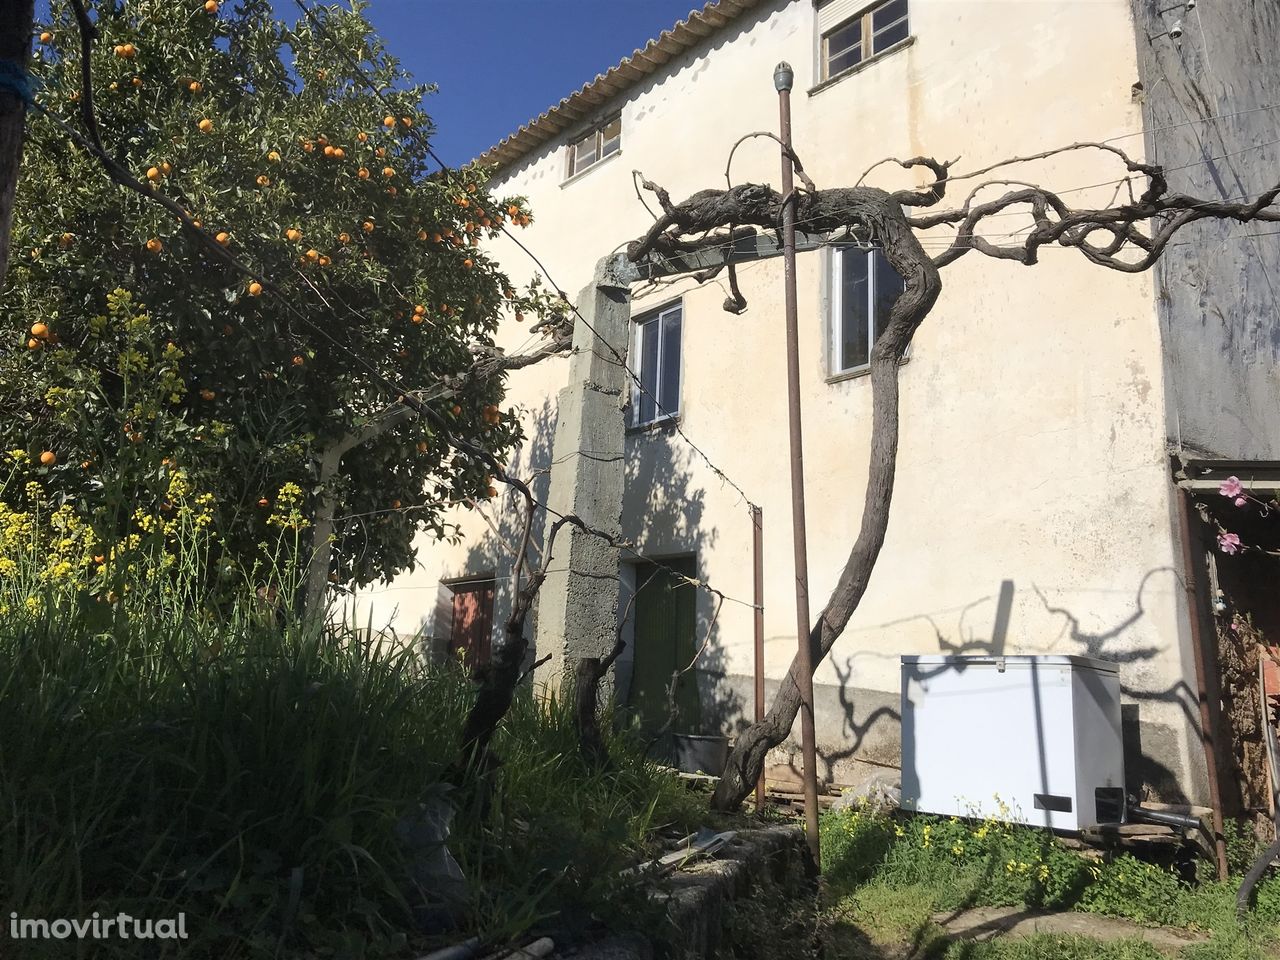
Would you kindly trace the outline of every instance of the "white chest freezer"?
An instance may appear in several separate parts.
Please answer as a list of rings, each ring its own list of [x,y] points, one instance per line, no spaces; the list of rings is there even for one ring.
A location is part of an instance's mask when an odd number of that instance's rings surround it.
[[[902,656],[901,663],[902,808],[932,814],[982,817],[994,814],[1013,822],[1069,831],[1124,820],[1124,777],[1118,668],[1112,663],[1084,656]]]

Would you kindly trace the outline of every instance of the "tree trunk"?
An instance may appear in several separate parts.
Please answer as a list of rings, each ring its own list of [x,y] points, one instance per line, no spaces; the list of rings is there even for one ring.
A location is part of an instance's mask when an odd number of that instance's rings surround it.
[[[0,282],[4,279],[9,261],[13,206],[24,143],[26,103],[16,91],[0,85]],[[5,75],[14,83],[29,66],[30,41],[34,20],[34,0],[0,0],[0,66],[5,62],[13,65]]]
[[[895,476],[899,420],[899,364],[916,328],[932,307],[942,289],[938,271],[904,221],[892,217],[881,226],[884,254],[905,281],[905,289],[891,311],[889,324],[873,349],[870,373],[873,397],[873,416],[867,485],[860,531],[837,584],[809,636],[811,661],[815,671],[844,629],[861,600],[885,538]],[[764,719],[739,736],[712,799],[713,810],[734,810],[757,785],[769,750],[786,740],[801,706],[795,659]]]
[[[608,751],[599,724],[598,701],[599,682],[608,669],[600,658],[581,658],[576,665],[573,689],[575,722],[578,733],[580,751],[589,768],[597,770],[609,769],[610,765]]]

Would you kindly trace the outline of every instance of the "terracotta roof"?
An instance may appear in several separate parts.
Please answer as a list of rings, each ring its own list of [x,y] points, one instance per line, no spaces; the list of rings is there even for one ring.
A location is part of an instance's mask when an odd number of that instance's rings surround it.
[[[472,164],[495,165],[500,169],[510,165],[592,112],[601,104],[633,86],[687,49],[695,46],[744,13],[757,6],[762,0],[709,0],[701,10],[692,10],[688,16],[632,54],[511,134],[473,160]]]

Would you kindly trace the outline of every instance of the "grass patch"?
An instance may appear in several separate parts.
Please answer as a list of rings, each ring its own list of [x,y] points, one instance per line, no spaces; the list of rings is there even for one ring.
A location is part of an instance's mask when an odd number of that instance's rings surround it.
[[[1182,950],[1187,960],[1259,960],[1274,954],[1280,942],[1280,875],[1274,871],[1259,885],[1255,910],[1243,925],[1235,919],[1235,896],[1240,881],[1185,883],[1171,869],[1122,854],[1106,862],[1086,858],[1067,848],[1049,832],[1013,825],[995,816],[979,821],[927,816],[891,816],[856,810],[825,813],[822,823],[823,861],[827,883],[822,904],[825,950],[830,960],[908,956],[959,960],[995,958],[1087,957],[1143,958],[1161,956],[1147,943],[1122,941],[1106,944],[1086,938],[1047,936],[997,939],[987,943],[949,942],[930,918],[936,914],[983,906],[1091,912],[1150,925],[1163,925],[1210,932],[1211,940]]]
[[[581,928],[606,916],[612,926],[648,922],[640,897],[617,882],[618,871],[650,850],[655,832],[668,824],[689,830],[704,806],[624,738],[612,739],[613,770],[590,771],[580,759],[568,709],[523,693],[495,741],[502,763],[485,804],[469,803],[443,782],[474,687],[458,666],[428,667],[411,647],[368,645],[341,629],[317,630],[259,615],[250,606],[213,619],[48,593],[37,604],[11,603],[0,617],[0,901],[24,919],[130,915],[158,919],[185,913],[189,941],[151,941],[148,957],[407,957],[432,944],[478,935],[498,944],[545,926]],[[446,882],[444,852],[431,840],[430,809],[445,800],[458,806],[447,847],[460,863],[465,885]],[[137,943],[108,939],[94,945],[94,957],[134,956]],[[22,957],[70,956],[67,945],[26,941]]]

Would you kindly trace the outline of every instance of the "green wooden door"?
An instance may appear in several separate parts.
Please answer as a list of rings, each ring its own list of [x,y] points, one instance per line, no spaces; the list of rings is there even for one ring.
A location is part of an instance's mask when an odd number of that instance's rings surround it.
[[[689,577],[697,575],[694,557],[662,561],[662,567],[646,562],[635,566],[637,593],[633,607],[634,631],[634,661],[629,704],[644,729],[655,732],[666,723],[669,711],[668,690],[674,673],[688,667],[696,654],[696,588],[672,575],[664,567]],[[695,672],[691,670],[681,674],[677,681],[675,701],[678,714],[670,732],[691,733],[700,730],[701,714]]]

